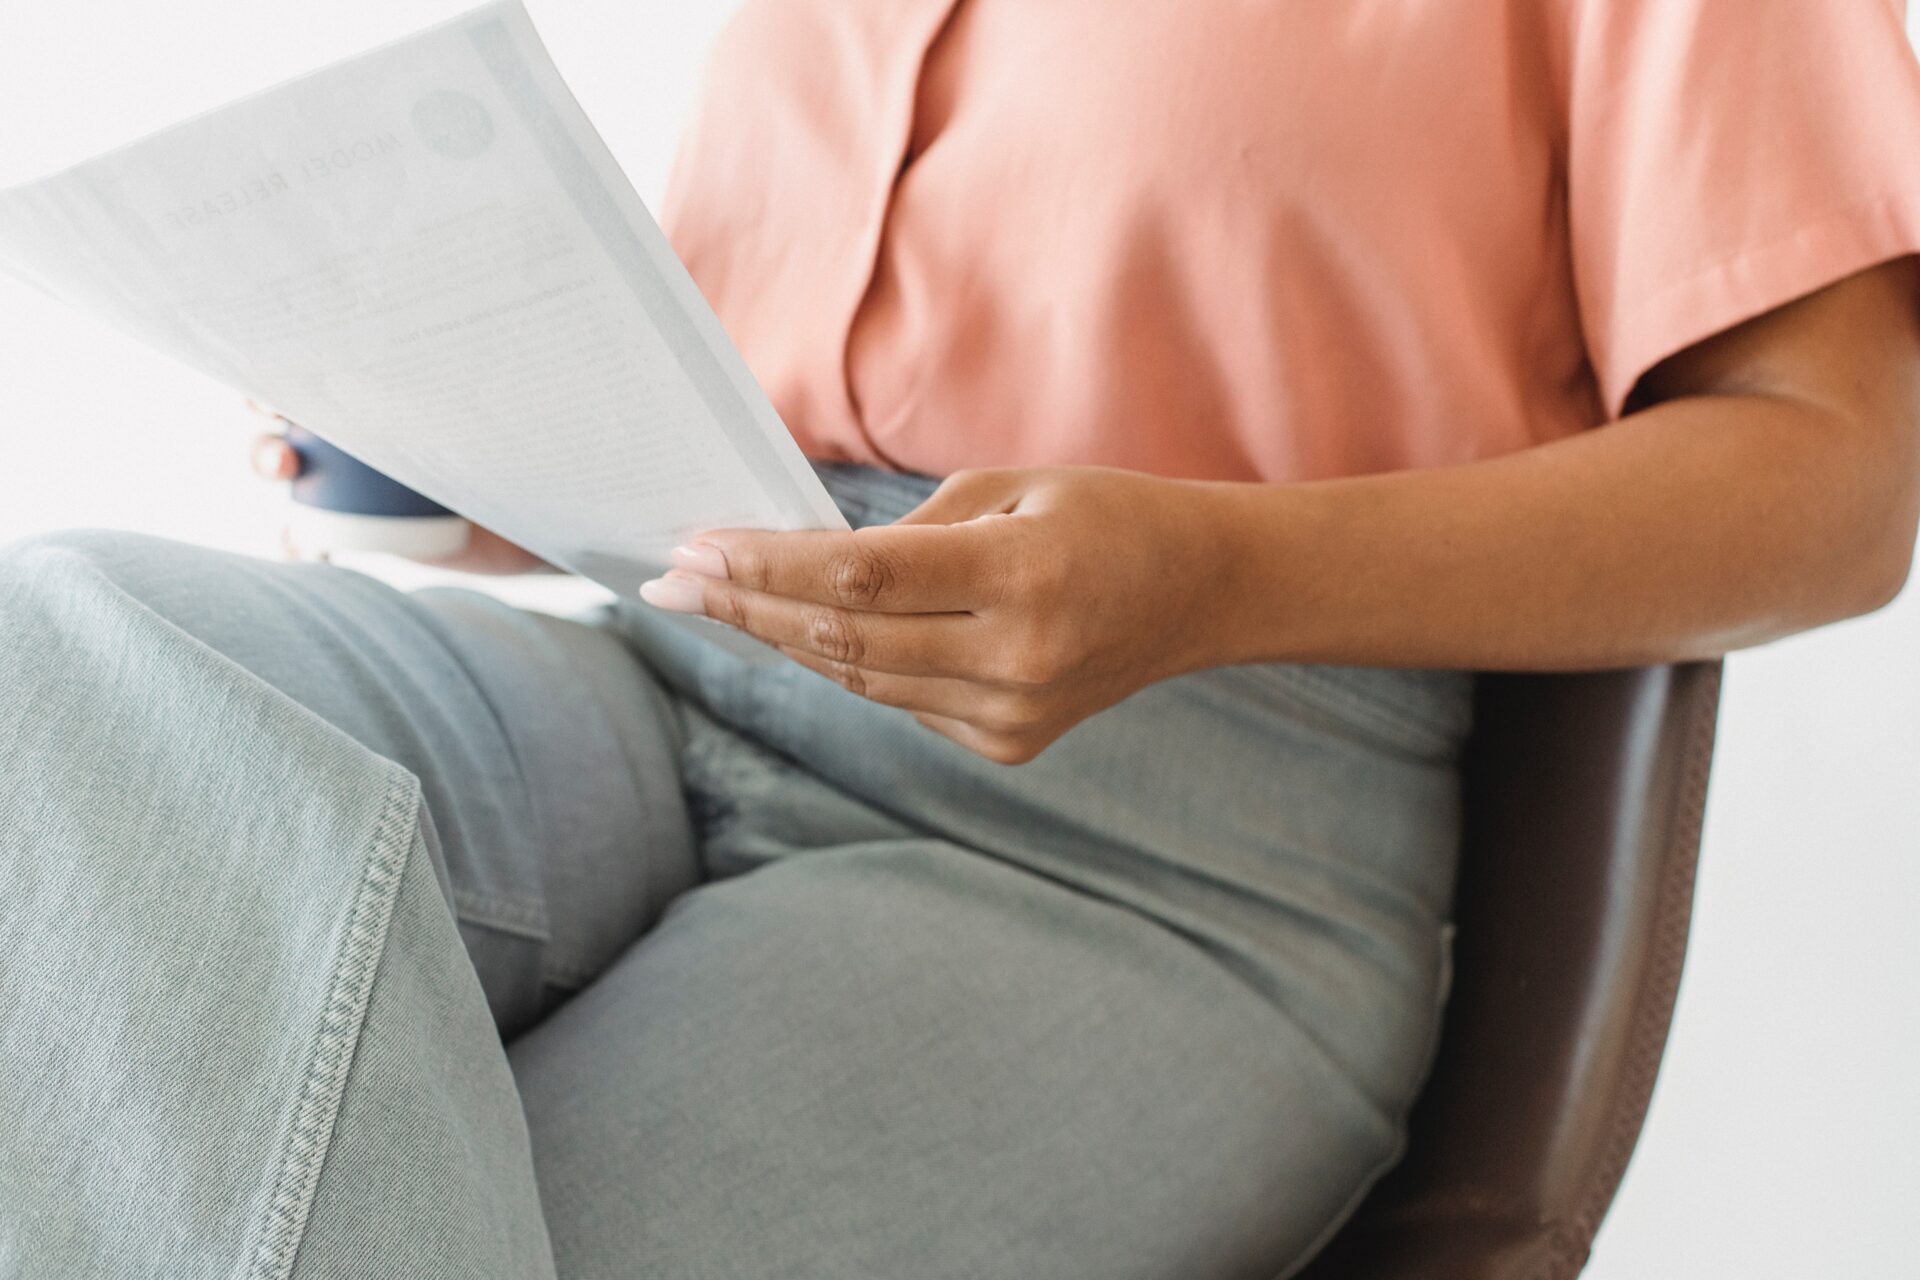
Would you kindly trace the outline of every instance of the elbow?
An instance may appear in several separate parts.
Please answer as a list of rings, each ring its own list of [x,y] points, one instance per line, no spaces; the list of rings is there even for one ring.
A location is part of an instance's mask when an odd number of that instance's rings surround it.
[[[1914,529],[1911,522],[1850,520],[1851,528],[1836,534],[1818,554],[1800,561],[1776,611],[1762,616],[1749,615],[1733,628],[1700,637],[1683,655],[1686,660],[1709,659],[1874,613],[1892,604],[1908,584],[1914,552]]]
[[[1836,438],[1852,444],[1833,449],[1830,456],[1848,460],[1843,481],[1825,498],[1829,512],[1843,513],[1821,577],[1826,580],[1831,622],[1862,616],[1887,607],[1902,593],[1910,577],[1920,523],[1920,387],[1900,408],[1853,418],[1854,431]]]
[[[1920,472],[1910,465],[1884,468],[1874,487],[1876,499],[1857,503],[1854,509],[1860,513],[1851,548],[1831,580],[1842,589],[1836,621],[1872,613],[1890,605],[1902,592],[1910,577],[1920,523]]]
[[[1855,617],[1875,612],[1893,603],[1903,591],[1910,577],[1914,550],[1914,531],[1909,527],[1889,535],[1883,534],[1878,540],[1883,544],[1865,556],[1852,606],[1842,616]]]

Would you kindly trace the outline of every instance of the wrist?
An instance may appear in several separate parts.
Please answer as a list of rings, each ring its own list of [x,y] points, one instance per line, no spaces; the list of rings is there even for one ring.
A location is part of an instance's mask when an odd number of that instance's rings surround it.
[[[1201,504],[1212,568],[1202,656],[1206,666],[1308,661],[1313,643],[1303,623],[1315,611],[1311,606],[1325,542],[1314,531],[1324,522],[1314,486],[1259,483],[1211,483]]]
[[[1293,585],[1283,580],[1284,571],[1296,562],[1296,536],[1290,528],[1297,518],[1282,487],[1268,484],[1182,480],[1166,482],[1180,487],[1179,501],[1170,504],[1176,544],[1182,548],[1176,571],[1188,589],[1173,595],[1184,616],[1168,629],[1175,638],[1173,657],[1177,670],[1169,674],[1256,662],[1284,660],[1280,617]]]

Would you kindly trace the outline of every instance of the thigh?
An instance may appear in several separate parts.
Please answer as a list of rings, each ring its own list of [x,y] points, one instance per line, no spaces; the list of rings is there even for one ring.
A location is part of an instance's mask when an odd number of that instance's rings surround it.
[[[131,534],[90,531],[48,535],[17,546],[9,554],[58,560],[128,600],[419,777],[436,874],[459,919],[461,933],[503,1031],[517,1030],[607,965],[694,877],[694,850],[680,782],[680,721],[671,699],[629,650],[593,626],[516,610],[478,593],[442,590],[403,594],[363,575],[325,566],[279,564]]]
[[[553,1274],[523,1119],[500,1037],[443,895],[434,830],[415,774],[315,713],[213,646],[252,615],[308,612],[267,594],[232,589],[244,572],[150,540],[65,535],[0,549],[0,936],[0,1272],[10,1276],[396,1275],[524,1280]],[[171,618],[214,620],[204,641]]]
[[[1396,1127],[1304,1032],[1197,947],[1154,922],[1021,869],[935,839],[881,838],[766,863],[689,893],[596,984],[511,1048],[560,1274],[568,1280],[637,1276],[731,1279],[785,1274],[859,1277],[1270,1280],[1302,1256],[1396,1151]]]

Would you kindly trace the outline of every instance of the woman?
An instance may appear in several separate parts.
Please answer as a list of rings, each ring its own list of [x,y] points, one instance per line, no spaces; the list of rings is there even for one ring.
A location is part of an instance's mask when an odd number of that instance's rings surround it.
[[[1299,1268],[1398,1153],[1443,1000],[1460,751],[1474,670],[1584,668],[1707,657],[1879,607],[1901,588],[1916,528],[1920,352],[1911,255],[1920,250],[1920,79],[1889,3],[1759,6],[1736,0],[1117,6],[1105,0],[755,0],[724,38],[665,213],[674,242],[858,530],[851,535],[715,531],[633,603],[583,623],[519,614],[469,592],[400,593],[324,566],[275,566],[130,536],[68,533],[17,544],[0,563],[9,950],[4,1101],[57,1102],[0,1148],[0,1254],[26,1275],[546,1276],[1278,1277]],[[755,661],[666,613],[703,614],[792,658]]]

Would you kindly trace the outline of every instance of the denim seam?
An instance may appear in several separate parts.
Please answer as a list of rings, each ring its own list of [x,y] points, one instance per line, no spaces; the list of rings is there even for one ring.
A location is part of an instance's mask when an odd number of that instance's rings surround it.
[[[417,828],[410,818],[420,808],[417,779],[401,770],[390,781],[348,917],[279,1169],[246,1275],[252,1280],[285,1280],[291,1273],[301,1245],[372,994],[372,990]]]

